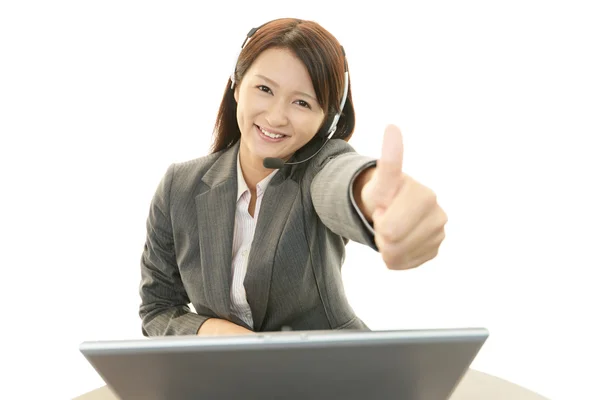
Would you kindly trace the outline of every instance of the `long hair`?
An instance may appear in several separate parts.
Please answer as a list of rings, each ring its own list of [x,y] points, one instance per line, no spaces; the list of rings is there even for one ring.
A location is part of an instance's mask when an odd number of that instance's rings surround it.
[[[345,56],[341,45],[333,35],[315,22],[290,18],[283,18],[271,21],[259,27],[240,53],[234,73],[236,83],[241,82],[247,70],[261,53],[270,48],[283,48],[291,50],[306,67],[311,78],[318,102],[327,115],[313,140],[322,138],[324,130],[328,129],[334,116],[338,112],[344,89]],[[240,139],[241,133],[237,121],[237,103],[234,97],[234,91],[231,87],[232,82],[229,78],[218,112],[213,134],[212,154],[231,147]],[[337,125],[337,129],[332,138],[338,138],[347,141],[351,138],[355,125],[355,116],[349,81],[346,101]]]

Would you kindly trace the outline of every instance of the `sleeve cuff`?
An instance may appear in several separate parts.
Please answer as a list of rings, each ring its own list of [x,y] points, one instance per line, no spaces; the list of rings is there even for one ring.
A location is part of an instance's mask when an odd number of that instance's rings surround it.
[[[364,165],[364,166],[360,169],[355,172],[351,179],[348,191],[352,205],[355,211],[362,222],[364,226],[370,233],[374,238],[375,232],[372,225],[368,221],[358,206],[355,199],[353,191],[354,182],[359,174],[368,168],[377,166],[377,160],[374,160]]]

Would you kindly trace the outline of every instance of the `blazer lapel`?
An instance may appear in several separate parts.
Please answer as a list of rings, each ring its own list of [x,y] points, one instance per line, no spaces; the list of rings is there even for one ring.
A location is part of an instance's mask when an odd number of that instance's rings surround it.
[[[260,330],[265,317],[277,244],[289,216],[294,200],[297,196],[300,187],[293,179],[286,179],[284,171],[280,171],[273,178],[269,184],[262,200],[257,223],[248,262],[248,266],[244,284],[249,305],[252,311],[254,326],[254,330]]]
[[[232,279],[232,250],[237,187],[237,153],[239,146],[239,140],[235,145],[225,151],[215,162],[202,179],[208,187],[206,191],[197,195],[195,200],[198,217],[201,274],[207,303],[220,318],[230,319],[230,283]]]

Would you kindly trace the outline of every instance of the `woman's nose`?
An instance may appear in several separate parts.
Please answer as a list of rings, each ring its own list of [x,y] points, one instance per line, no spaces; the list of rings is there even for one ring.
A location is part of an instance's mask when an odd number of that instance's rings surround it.
[[[270,126],[274,127],[279,126],[283,126],[287,124],[288,120],[286,106],[285,104],[282,104],[282,102],[274,101],[269,108],[266,117],[266,119]]]

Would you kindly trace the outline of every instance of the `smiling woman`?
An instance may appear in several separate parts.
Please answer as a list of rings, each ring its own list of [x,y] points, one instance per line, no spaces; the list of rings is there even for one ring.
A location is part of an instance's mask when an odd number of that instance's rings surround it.
[[[338,113],[339,120],[333,137],[348,141],[352,135],[355,121],[350,84],[345,82],[344,77],[346,66],[343,48],[333,35],[314,22],[294,19],[278,19],[250,31],[247,44],[240,53],[230,81],[226,87],[215,125],[215,139],[212,146],[212,152],[218,152],[234,145],[241,137],[240,152],[243,173],[251,186],[273,172],[263,167],[263,159],[270,157],[288,160],[294,152],[313,140],[317,141],[327,136],[329,127]],[[277,146],[266,146],[270,143],[277,143]],[[230,90],[235,84],[235,91]]]
[[[265,51],[257,58],[235,90],[235,99],[237,103],[237,120],[241,130],[240,161],[247,181],[261,180],[270,173],[263,165],[263,158],[275,157],[287,160],[299,149],[309,142],[323,123],[325,113],[316,98],[309,74],[303,63],[289,50],[278,48],[272,48]],[[251,171],[256,173],[252,176]]]
[[[341,270],[349,239],[378,251],[390,269],[413,268],[433,258],[444,236],[445,214],[437,204],[433,192],[402,173],[403,148],[400,132],[392,125],[385,133],[382,156],[379,160],[357,154],[348,142],[356,125],[347,63],[342,46],[330,33],[314,22],[295,19],[278,19],[251,30],[243,45],[223,97],[215,125],[215,138],[209,155],[191,161],[170,165],[153,198],[147,222],[147,238],[141,262],[142,273],[140,314],[144,334],[148,336],[197,334],[204,335],[237,334],[277,330],[369,329],[353,311],[344,292]],[[265,161],[274,158],[283,161],[275,167]],[[188,307],[192,302],[195,312]]]

